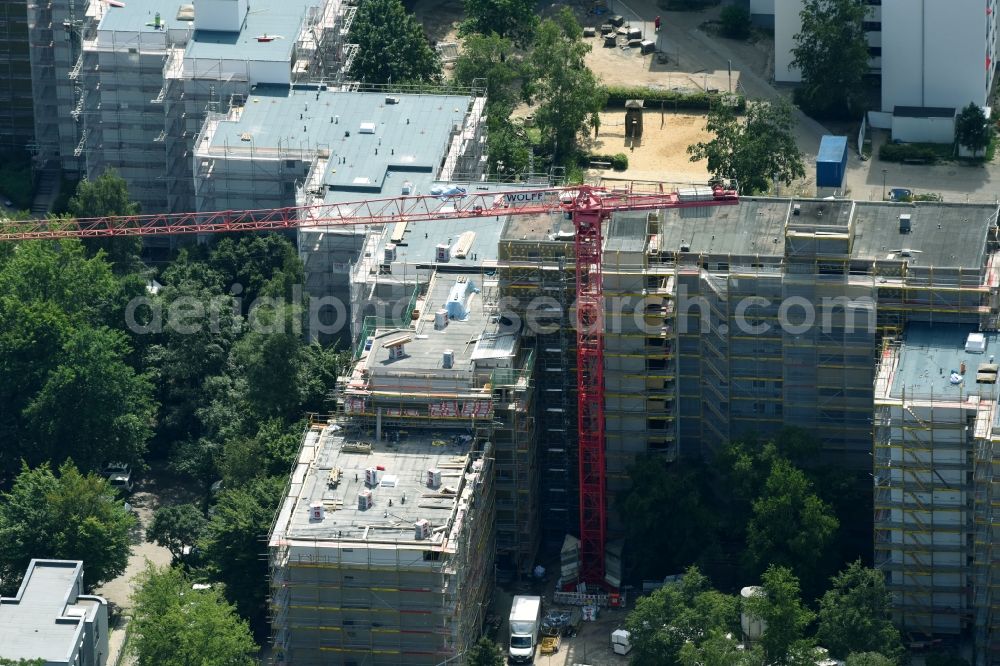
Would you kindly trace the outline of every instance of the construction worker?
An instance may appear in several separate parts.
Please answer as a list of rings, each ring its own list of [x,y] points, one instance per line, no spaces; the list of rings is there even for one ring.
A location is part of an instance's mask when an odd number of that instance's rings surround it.
[[[658,33],[660,29],[661,25],[661,18],[659,15],[655,17],[654,22],[654,30]]]

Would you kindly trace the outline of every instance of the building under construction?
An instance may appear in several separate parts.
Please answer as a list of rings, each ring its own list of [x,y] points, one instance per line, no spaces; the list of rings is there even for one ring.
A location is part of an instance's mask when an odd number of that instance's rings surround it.
[[[195,142],[195,207],[200,211],[307,206],[431,193],[436,183],[452,188],[457,180],[468,188],[480,178],[484,166],[485,126],[483,114],[485,99],[479,90],[466,89],[459,94],[404,93],[385,89],[347,90],[304,84],[291,88],[258,86],[254,92],[224,113],[210,114]],[[441,221],[419,228],[403,223],[390,230],[348,226],[303,226],[297,232],[299,253],[306,270],[306,289],[314,299],[334,299],[343,312],[326,312],[322,332],[311,332],[321,339],[357,337],[365,317],[412,305],[415,285],[426,285],[436,264],[446,264],[454,270],[477,267],[479,249],[495,253],[497,226],[493,220]],[[444,240],[455,250],[439,257],[435,249]]]
[[[31,79],[31,61],[28,44],[27,3],[20,0],[0,0],[0,152],[9,154],[24,151],[34,139],[33,101]]]
[[[301,81],[337,84],[355,49],[344,41],[356,8],[340,0],[265,1],[251,8],[246,0],[198,0],[192,4],[174,0],[138,0],[118,3],[105,0],[55,0],[29,5],[32,78],[35,100],[35,150],[38,163],[57,160],[65,171],[95,177],[112,166],[126,179],[131,196],[147,211],[194,210],[194,185],[192,169],[194,140],[210,112],[226,112],[233,100],[243,99],[257,86],[290,86]]]
[[[994,544],[1000,535],[996,508],[1000,503],[1000,458],[996,455],[1000,433],[1000,412],[997,408],[997,356],[1000,352],[1000,338],[995,330],[981,331],[977,326],[949,324],[910,324],[901,340],[887,340],[881,354],[875,392],[874,496],[875,506],[875,563],[885,574],[891,592],[896,622],[913,636],[964,636],[974,644],[976,664],[991,665],[1000,662],[1000,576]]]
[[[922,326],[995,331],[1000,282],[996,274],[997,207],[993,205],[856,203],[847,201],[746,198],[735,206],[616,215],[606,226],[603,261],[605,311],[604,388],[608,522],[607,583],[618,585],[621,574],[616,541],[623,533],[615,497],[629,486],[628,467],[642,454],[678,460],[709,457],[730,439],[774,435],[786,426],[802,427],[818,437],[826,460],[855,470],[861,483],[869,477],[872,451],[915,448],[901,433],[932,444],[937,421],[947,432],[950,416],[933,422],[919,415],[919,426],[886,430],[883,401],[903,400],[884,391],[885,362],[900,350],[899,337]],[[358,312],[379,299],[375,277],[392,278],[394,293],[383,300],[401,306],[361,317],[355,325],[358,363],[338,391],[340,418],[372,440],[394,442],[429,422],[440,433],[469,438],[473,450],[493,450],[498,567],[530,568],[538,535],[553,553],[578,526],[573,222],[559,213],[495,219],[494,233],[478,229],[462,253],[478,255],[471,263],[455,261],[457,248],[471,238],[432,222],[372,231],[367,268],[357,271],[351,306]],[[929,502],[925,495],[878,501],[875,516],[881,565],[888,575],[904,630],[920,635],[952,632],[975,639],[983,655],[995,644],[992,608],[992,444],[972,445],[971,434],[963,517],[939,523],[909,506],[887,515],[885,502]],[[913,525],[946,535],[957,521],[963,523],[962,577],[930,579],[930,602],[908,591],[926,558],[911,559]],[[490,335],[513,335],[505,356],[510,362],[482,374],[474,350]],[[487,306],[475,332],[462,330],[448,310],[451,300]],[[941,621],[957,592],[965,599],[959,622]],[[876,491],[901,468],[885,475],[885,459],[876,453]],[[490,418],[479,420],[473,397],[494,401]],[[516,427],[500,416],[504,402],[525,418]],[[932,468],[921,482],[953,483]],[[927,461],[952,465],[950,455],[933,453]],[[517,401],[498,389],[517,386]],[[524,519],[536,527],[519,534]],[[973,409],[964,398],[956,409]],[[408,250],[407,270],[399,257]]]
[[[337,414],[308,431],[289,488],[270,537],[272,627],[276,652],[285,663],[437,664],[461,654],[478,639],[492,594],[495,558],[525,570],[533,564],[539,540],[538,470],[535,462],[533,351],[521,347],[518,327],[500,315],[498,282],[435,271],[408,321],[369,328],[359,342],[351,371],[337,382]]]

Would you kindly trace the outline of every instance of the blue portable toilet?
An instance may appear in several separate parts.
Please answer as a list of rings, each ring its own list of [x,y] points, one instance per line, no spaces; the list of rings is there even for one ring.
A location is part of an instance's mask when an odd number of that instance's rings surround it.
[[[822,137],[816,163],[816,186],[823,188],[841,188],[845,177],[848,153],[847,148],[847,137],[841,136],[826,135]]]

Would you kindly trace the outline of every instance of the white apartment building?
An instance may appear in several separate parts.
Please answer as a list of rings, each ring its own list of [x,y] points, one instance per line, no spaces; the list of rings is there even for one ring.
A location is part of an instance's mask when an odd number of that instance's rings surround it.
[[[995,67],[997,18],[995,0],[866,0],[868,11],[865,26],[867,32],[872,71],[881,73],[881,119],[887,128],[892,123],[891,116],[897,107],[959,109],[971,103],[987,107]],[[775,61],[774,80],[780,82],[800,82],[802,74],[792,66],[794,39],[801,29],[802,0],[751,0],[750,10],[758,22],[767,24],[772,7],[775,32]]]

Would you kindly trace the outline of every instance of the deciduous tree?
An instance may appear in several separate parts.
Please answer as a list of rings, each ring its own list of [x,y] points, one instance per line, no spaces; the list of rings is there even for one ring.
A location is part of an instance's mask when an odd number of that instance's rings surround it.
[[[885,584],[884,576],[880,571],[865,567],[857,560],[832,578],[832,587],[821,597],[818,619],[817,641],[830,651],[831,656],[842,659],[853,653],[880,653],[895,662],[902,656],[903,651],[899,632],[893,625],[891,619],[891,598]]]
[[[466,663],[470,666],[504,666],[505,661],[501,653],[500,647],[496,643],[484,636],[470,649],[466,657]]]
[[[533,49],[529,57],[530,72],[525,87],[527,97],[538,104],[535,115],[537,123],[542,132],[542,145],[552,150],[553,159],[558,163],[574,153],[580,132],[586,128],[592,117],[604,107],[607,95],[585,63],[584,56],[592,47],[582,41],[582,30],[571,10],[564,6],[553,18],[542,21],[536,33]]]
[[[532,0],[465,0],[464,6],[466,19],[461,28],[461,34],[467,37],[477,33],[508,38],[523,47],[529,44],[538,21],[535,13],[536,3]]]
[[[83,180],[78,183],[75,195],[69,201],[69,212],[73,217],[82,218],[118,215],[137,215],[141,207],[130,199],[126,183],[114,169],[108,169],[94,180]],[[139,258],[142,248],[142,239],[138,237],[124,237],[120,238],[93,239],[87,241],[87,247],[92,252],[103,250],[119,275],[138,271],[143,267]]]
[[[846,659],[846,666],[896,666],[897,661],[876,652],[865,652],[863,653],[851,653]]]
[[[695,567],[690,567],[680,582],[666,585],[651,594],[637,598],[635,607],[626,618],[626,627],[630,633],[634,650],[633,663],[671,665],[680,663],[682,647],[689,641],[698,645],[716,631],[725,633],[738,630],[739,616],[737,599],[711,589],[708,579]]]
[[[421,26],[412,15],[408,13],[400,0],[368,0],[360,4],[350,30],[350,41],[359,45],[350,72],[351,78],[368,83],[418,83],[436,81],[440,78],[440,62],[437,54],[428,42]]]
[[[773,178],[787,185],[805,175],[804,165],[793,134],[794,123],[791,107],[785,102],[761,102],[748,103],[745,116],[740,118],[732,106],[722,103],[718,104],[709,112],[706,129],[714,135],[710,141],[698,143],[688,147],[691,161],[708,160],[708,170],[714,178],[726,180],[736,179],[741,194],[752,194],[766,191]]]
[[[802,21],[800,33],[795,36],[792,65],[801,71],[802,83],[796,93],[797,100],[809,114],[821,116],[843,116],[853,113],[861,107],[864,96],[864,78],[870,68],[867,38],[864,28],[867,6],[863,0],[805,0],[800,14]]]
[[[131,547],[130,534],[135,519],[125,509],[124,505],[104,479],[92,474],[83,476],[71,461],[61,464],[57,476],[46,463],[32,470],[24,466],[0,504],[0,580],[8,590],[18,582],[32,558],[70,559],[84,561],[84,586],[90,589],[116,577],[125,571]]]
[[[778,459],[773,464],[762,494],[753,504],[753,516],[747,528],[747,542],[750,555],[760,570],[772,563],[789,567],[801,577],[814,577],[817,573],[817,565],[822,561],[822,554],[835,536],[839,524],[829,507],[813,493],[811,484],[803,472],[784,459]]]
[[[266,549],[264,541],[280,499],[285,480],[283,476],[254,481],[245,487],[223,490],[200,546],[210,571],[215,578],[224,582],[227,599],[235,605],[242,616],[248,619],[255,628],[262,628],[264,623],[267,576],[267,561],[262,555]]]
[[[232,606],[215,589],[193,590],[190,582],[179,569],[167,567],[159,568],[148,562],[145,571],[139,575],[133,598],[133,617],[130,623],[131,639],[127,648],[136,658],[139,666],[188,666],[195,663],[204,666],[254,666],[258,647],[254,642],[247,623],[236,615]]]
[[[977,104],[971,103],[959,113],[956,120],[955,135],[957,142],[971,151],[975,155],[986,149],[990,141],[991,135],[991,129],[983,111]]]
[[[208,522],[201,510],[193,504],[180,504],[162,507],[155,512],[152,522],[146,531],[146,539],[168,549],[175,560],[180,558],[185,546],[193,546],[197,544],[207,526]]]
[[[717,536],[711,526],[717,521],[717,511],[713,511],[706,499],[712,493],[706,488],[707,474],[700,466],[679,467],[667,464],[661,456],[652,455],[637,460],[629,470],[632,483],[630,488],[619,496],[617,508],[625,523],[629,569],[634,575],[646,579],[662,578],[665,573],[676,573],[701,560],[703,555],[714,550]]]
[[[492,107],[498,105],[511,106],[517,99],[514,88],[514,83],[520,76],[521,58],[515,51],[513,42],[496,34],[471,34],[464,40],[461,53],[455,63],[453,77],[456,83],[466,86],[471,86],[478,81],[486,84],[487,103]]]
[[[766,663],[780,665],[799,660],[795,656],[808,651],[812,642],[805,638],[805,629],[812,620],[814,615],[801,603],[799,582],[791,570],[785,567],[770,566],[762,577],[763,594],[751,597],[746,603],[747,611],[764,621],[767,625],[760,642],[766,656]]]

